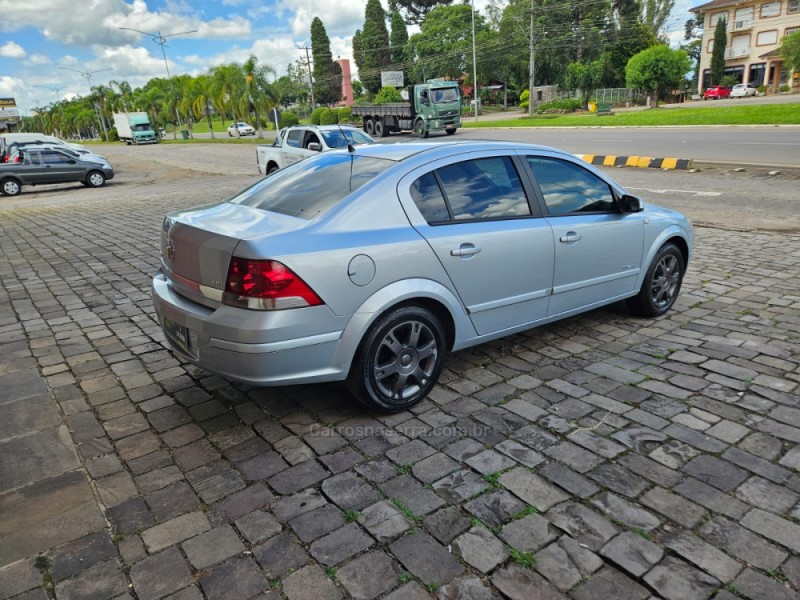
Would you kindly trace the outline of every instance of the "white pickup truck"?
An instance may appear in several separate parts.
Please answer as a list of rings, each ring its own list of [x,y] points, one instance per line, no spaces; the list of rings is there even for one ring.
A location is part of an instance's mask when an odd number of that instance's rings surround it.
[[[348,143],[355,145],[375,143],[375,140],[361,130],[349,125],[329,125],[313,126],[297,125],[281,130],[273,144],[257,144],[257,167],[260,174],[266,175],[317,153],[347,146]]]

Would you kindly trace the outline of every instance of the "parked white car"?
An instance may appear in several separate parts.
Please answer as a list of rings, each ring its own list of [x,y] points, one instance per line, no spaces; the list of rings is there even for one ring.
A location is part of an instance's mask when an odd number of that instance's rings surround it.
[[[753,84],[749,83],[743,83],[737,84],[732,88],[730,95],[731,98],[748,97],[757,95],[757,88]]]
[[[230,137],[240,136],[255,135],[255,129],[251,126],[247,124],[242,122],[234,123],[228,126],[227,132]]]

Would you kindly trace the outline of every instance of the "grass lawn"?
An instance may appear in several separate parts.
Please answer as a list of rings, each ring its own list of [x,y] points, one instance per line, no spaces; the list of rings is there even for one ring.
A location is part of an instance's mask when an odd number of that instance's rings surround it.
[[[613,126],[667,126],[688,125],[692,126],[707,125],[773,125],[800,124],[800,106],[796,104],[777,104],[772,105],[738,106],[701,106],[690,108],[662,108],[628,112],[618,112],[612,115],[600,116],[590,113],[559,115],[543,115],[536,117],[492,121],[468,122],[465,118],[464,127],[474,128],[489,127],[553,127],[576,126],[592,127]]]

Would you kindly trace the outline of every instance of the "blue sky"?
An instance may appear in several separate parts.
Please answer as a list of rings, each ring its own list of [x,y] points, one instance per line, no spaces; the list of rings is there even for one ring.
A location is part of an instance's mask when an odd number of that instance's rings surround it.
[[[89,93],[89,81],[77,71],[90,73],[91,85],[106,84],[111,80],[126,80],[135,88],[153,77],[166,77],[166,71],[160,47],[148,36],[118,29],[124,27],[166,35],[193,30],[198,32],[169,39],[166,51],[170,73],[196,75],[215,65],[231,61],[243,62],[251,53],[283,75],[289,64],[306,55],[297,48],[308,44],[311,19],[318,15],[322,20],[329,36],[334,57],[352,58],[352,34],[363,25],[365,0],[79,0],[0,0],[0,97],[14,97],[24,115],[34,106],[46,105],[55,100]],[[667,28],[677,35],[682,32],[688,8],[698,3],[678,0]],[[487,0],[475,0],[476,10],[482,10]]]

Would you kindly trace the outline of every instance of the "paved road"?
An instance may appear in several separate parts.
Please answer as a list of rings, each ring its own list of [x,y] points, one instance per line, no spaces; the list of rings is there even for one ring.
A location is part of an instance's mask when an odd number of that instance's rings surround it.
[[[685,598],[796,600],[800,589],[800,260],[797,233],[697,228],[697,251],[675,310],[655,321],[634,318],[616,306],[454,354],[431,398],[408,413],[389,417],[366,413],[336,385],[259,389],[227,382],[183,362],[167,351],[149,299],[149,279],[157,264],[158,234],[164,212],[215,200],[241,187],[250,176],[224,170],[242,161],[224,149],[195,146],[191,155],[162,161],[124,147],[114,159],[120,176],[102,190],[71,186],[43,188],[0,206],[0,525],[0,599],[157,598],[280,598],[490,598],[583,600]]]

